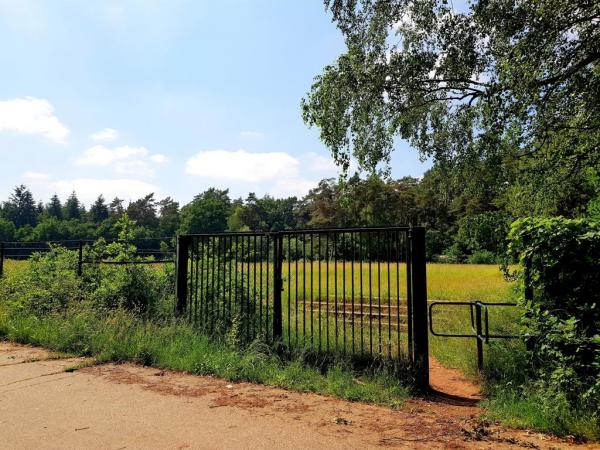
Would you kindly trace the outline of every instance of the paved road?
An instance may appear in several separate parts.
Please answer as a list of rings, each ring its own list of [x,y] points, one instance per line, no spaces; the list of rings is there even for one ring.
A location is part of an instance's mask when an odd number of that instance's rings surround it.
[[[564,447],[555,441],[546,441],[520,433],[502,431],[495,440],[482,442],[470,440],[461,429],[475,426],[472,417],[480,411],[474,406],[455,406],[422,401],[410,401],[399,411],[348,402],[315,395],[295,393],[244,383],[231,384],[225,381],[208,377],[200,377],[125,364],[82,367],[70,372],[64,370],[90,362],[82,359],[53,359],[47,351],[0,342],[0,449],[188,449],[290,449],[303,448],[336,449],[388,447],[413,448],[499,448],[510,446],[506,437],[529,440],[543,446]]]

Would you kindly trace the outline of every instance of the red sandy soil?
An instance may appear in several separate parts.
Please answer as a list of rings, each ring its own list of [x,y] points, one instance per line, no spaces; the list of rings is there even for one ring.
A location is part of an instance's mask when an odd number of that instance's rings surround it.
[[[202,377],[127,364],[86,365],[92,361],[79,358],[55,358],[45,350],[0,342],[0,449],[59,449],[82,448],[131,449],[137,448],[276,449],[314,448],[325,449],[373,448],[378,447],[419,449],[586,448],[600,448],[591,444],[582,444],[527,431],[506,429],[496,424],[484,424],[478,419],[483,411],[477,405],[479,393],[476,385],[462,378],[458,371],[444,368],[432,360],[431,385],[438,393],[427,398],[409,400],[398,410],[336,399],[314,394],[301,393],[247,383],[232,383],[212,377]],[[82,367],[72,372],[65,372],[65,368],[76,366]]]

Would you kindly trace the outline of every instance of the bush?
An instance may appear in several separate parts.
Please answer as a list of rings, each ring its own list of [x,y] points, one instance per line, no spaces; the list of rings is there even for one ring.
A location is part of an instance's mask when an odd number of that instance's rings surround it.
[[[467,262],[471,264],[494,264],[498,262],[498,257],[493,253],[487,250],[481,250],[475,252],[467,258]]]
[[[582,219],[566,219],[561,217],[546,219],[521,219],[512,225],[509,237],[508,257],[519,261],[521,269],[509,274],[519,281],[521,288],[521,303],[527,312],[522,321],[529,340],[528,356],[534,381],[541,395],[548,397],[547,405],[568,403],[569,407],[590,411],[596,421],[600,421],[600,289],[600,223]],[[530,295],[525,296],[526,289],[530,291]]]

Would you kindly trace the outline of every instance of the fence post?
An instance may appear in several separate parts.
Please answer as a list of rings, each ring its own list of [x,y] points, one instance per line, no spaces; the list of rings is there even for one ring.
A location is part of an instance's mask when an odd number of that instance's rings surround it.
[[[0,242],[0,279],[3,275],[4,267],[4,256],[5,246],[4,242]]]
[[[78,265],[77,274],[80,278],[82,276],[83,268],[83,241],[81,240],[79,241],[78,254]]]
[[[280,341],[282,337],[282,292],[283,284],[282,271],[283,261],[282,263],[283,255],[283,234],[279,232],[275,233],[274,246],[274,291],[273,314],[273,341],[276,342]]]
[[[425,231],[423,227],[414,227],[409,230],[411,257],[412,266],[410,275],[412,280],[412,301],[413,341],[413,360],[416,370],[416,387],[419,392],[424,393],[428,392],[429,386],[428,333],[427,300],[426,273],[425,238]]]
[[[476,329],[477,339],[476,337],[477,345],[477,357],[478,371],[482,372],[484,363],[483,356],[482,323],[481,305],[478,301],[475,305],[476,317]]]
[[[187,304],[188,284],[188,267],[190,236],[177,236],[176,259],[176,297],[177,301],[176,306],[176,312],[181,315],[185,312]]]

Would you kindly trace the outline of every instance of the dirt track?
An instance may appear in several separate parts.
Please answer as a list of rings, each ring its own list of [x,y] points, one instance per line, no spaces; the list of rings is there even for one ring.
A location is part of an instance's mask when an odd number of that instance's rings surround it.
[[[476,419],[481,412],[471,401],[476,397],[476,387],[465,383],[460,398],[433,398],[429,401],[411,400],[399,410],[348,402],[312,394],[304,394],[245,383],[232,383],[209,377],[199,377],[127,364],[91,366],[67,373],[64,369],[86,361],[81,359],[54,359],[44,350],[0,342],[0,449],[58,449],[81,448],[124,449],[150,448],[181,449],[193,448],[214,449],[370,448],[383,446],[394,448],[568,448],[574,444],[537,434],[503,429],[493,426],[481,430]],[[457,373],[439,367],[434,370],[433,384],[442,391],[444,383],[462,382]]]

